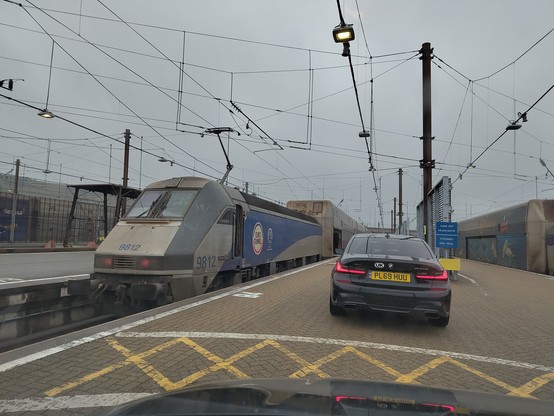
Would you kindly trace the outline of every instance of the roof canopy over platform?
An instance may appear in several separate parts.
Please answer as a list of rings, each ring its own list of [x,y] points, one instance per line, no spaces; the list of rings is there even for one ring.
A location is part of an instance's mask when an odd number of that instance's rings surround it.
[[[113,221],[114,226],[118,221],[120,216],[126,208],[126,198],[135,199],[138,197],[141,191],[137,189],[115,184],[79,184],[75,185],[67,185],[68,188],[72,188],[75,190],[71,209],[67,224],[63,243],[64,247],[69,246],[69,237],[72,223],[75,218],[75,210],[80,190],[103,194],[104,216],[104,236],[108,235],[107,204],[107,196],[109,195],[116,196],[117,200],[116,204],[115,215]]]

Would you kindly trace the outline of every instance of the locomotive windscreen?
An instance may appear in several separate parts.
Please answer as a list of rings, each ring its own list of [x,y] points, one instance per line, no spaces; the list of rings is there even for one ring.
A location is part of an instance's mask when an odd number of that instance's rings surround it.
[[[125,218],[183,218],[197,194],[198,190],[175,189],[169,190],[164,189],[160,190],[153,189],[144,191],[139,197],[127,213]]]

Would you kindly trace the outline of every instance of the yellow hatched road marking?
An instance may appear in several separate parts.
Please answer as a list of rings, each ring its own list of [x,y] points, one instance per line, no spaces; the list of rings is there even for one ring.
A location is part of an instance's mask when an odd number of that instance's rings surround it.
[[[127,359],[129,361],[134,364],[140,369],[149,377],[157,383],[163,388],[167,390],[172,388],[173,383],[166,377],[155,368],[152,365],[148,364],[140,354],[135,355],[128,349],[122,345],[115,339],[110,339],[108,341],[112,347],[124,355]]]
[[[536,377],[519,387],[515,387],[455,359],[447,356],[438,357],[408,373],[404,374],[352,346],[346,346],[323,357],[312,363],[306,360],[274,340],[266,339],[235,354],[226,359],[221,358],[187,337],[179,337],[161,344],[141,353],[135,354],[112,337],[105,339],[112,348],[123,355],[125,359],[75,380],[49,390],[45,392],[48,397],[52,397],[108,374],[120,368],[133,364],[163,389],[167,391],[182,388],[198,380],[211,373],[224,370],[239,379],[245,379],[250,377],[233,365],[238,361],[267,347],[273,347],[301,366],[301,368],[288,376],[294,378],[305,377],[312,373],[321,378],[327,378],[331,376],[320,368],[347,354],[353,354],[365,361],[377,367],[396,378],[395,382],[412,383],[418,383],[417,379],[422,376],[446,363],[450,363],[507,391],[509,395],[532,397],[532,392],[554,380],[554,373],[549,373]],[[146,358],[178,344],[184,344],[214,364],[192,374],[176,382],[171,381],[152,365],[147,362]]]
[[[401,373],[393,369],[382,362],[367,355],[355,348],[350,346],[346,346],[318,360],[312,364],[306,366],[290,375],[290,378],[298,378],[303,377],[313,372],[318,371],[320,367],[331,362],[336,359],[348,353],[353,353],[363,359],[390,374],[397,377],[401,376]]]
[[[450,360],[450,357],[439,357],[425,364],[425,365],[421,366],[407,374],[400,375],[396,380],[397,382],[410,383],[414,383],[416,379],[425,374],[433,369]]]
[[[449,362],[491,383],[506,390],[511,393],[515,393],[517,390],[517,388],[510,385],[491,376],[476,369],[454,359],[449,358]],[[517,394],[518,396],[529,397],[533,397],[528,394]]]
[[[509,393],[509,395],[524,396],[530,396],[530,394],[539,388],[554,380],[554,373],[549,373],[537,377],[531,380],[513,391]]]
[[[292,360],[308,369],[309,367],[309,372],[313,372],[321,378],[328,378],[331,376],[320,369],[313,364],[294,353],[290,351],[277,342],[271,339],[271,345],[278,350],[282,352],[286,355]],[[296,378],[293,373],[289,378]]]
[[[51,389],[45,392],[48,397],[52,397],[66,391],[110,373],[118,369],[134,363],[128,358],[124,360],[106,367],[98,371],[88,374],[77,380],[63,384],[62,386]],[[138,354],[137,357],[142,359],[154,354],[179,343],[179,339],[175,339],[159,345],[145,352]],[[107,338],[107,342],[112,346],[112,341],[117,342],[111,338]]]

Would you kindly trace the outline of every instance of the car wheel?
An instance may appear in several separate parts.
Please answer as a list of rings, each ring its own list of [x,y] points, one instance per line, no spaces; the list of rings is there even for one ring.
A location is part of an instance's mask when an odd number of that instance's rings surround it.
[[[437,326],[442,327],[446,327],[449,323],[449,316],[447,317],[442,317],[435,319],[429,319],[429,322],[434,325]]]
[[[342,308],[336,305],[335,306],[330,298],[329,301],[329,306],[330,314],[334,316],[344,315],[345,314],[345,310]]]

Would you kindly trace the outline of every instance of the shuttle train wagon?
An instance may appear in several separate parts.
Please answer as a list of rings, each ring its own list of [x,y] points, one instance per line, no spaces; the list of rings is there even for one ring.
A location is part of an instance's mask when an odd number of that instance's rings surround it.
[[[544,274],[554,275],[554,200],[530,200],[529,202],[464,221],[458,223],[458,247],[455,254],[459,257],[466,258]]]
[[[95,254],[94,271],[90,280],[69,282],[69,294],[89,294],[97,304],[123,304],[142,307],[158,305],[195,296],[210,291],[320,260],[323,256],[323,229],[314,217],[267,201],[211,180],[195,177],[180,177],[153,183],[146,188],[98,248]],[[326,251],[324,255],[333,255]]]
[[[287,207],[313,217],[319,222],[322,227],[323,246],[322,253],[322,257],[330,257],[337,253],[337,249],[344,249],[352,236],[357,233],[366,232],[369,230],[349,216],[336,206],[330,200],[300,200],[296,201],[288,201]]]

